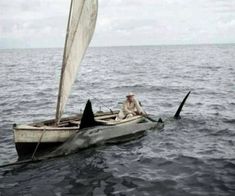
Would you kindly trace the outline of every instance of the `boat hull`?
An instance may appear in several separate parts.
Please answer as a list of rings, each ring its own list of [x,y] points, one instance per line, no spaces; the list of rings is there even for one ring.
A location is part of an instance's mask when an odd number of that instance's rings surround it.
[[[62,144],[70,138],[75,134],[80,131],[79,126],[80,119],[74,118],[70,118],[69,121],[74,123],[77,122],[78,126],[67,127],[60,127],[44,125],[49,121],[46,121],[35,124],[27,125],[15,125],[13,128],[14,136],[14,140],[17,152],[19,157],[32,156],[35,150],[37,151],[36,156],[42,152],[46,151],[50,151]],[[106,120],[115,117],[116,114],[106,113],[103,115],[96,115],[96,120],[105,124],[106,127],[113,127],[118,126],[135,124],[143,120],[145,118],[141,116],[135,116],[131,118],[125,119],[121,121],[110,120],[108,121]],[[39,126],[40,123],[43,126]]]
[[[35,150],[37,145],[38,145],[37,151],[36,155],[49,149],[53,149],[57,147],[67,140],[67,139],[77,131],[78,131],[78,127],[74,127],[69,129],[47,128],[45,127],[44,129],[40,128],[25,127],[19,126],[14,129],[14,137],[16,150],[19,157],[21,157],[32,156]]]
[[[20,126],[13,129],[14,133],[14,139],[15,143],[38,143],[40,140],[40,143],[62,143],[77,131],[79,130],[78,127],[64,128],[52,128],[48,127],[40,128],[30,127]]]
[[[34,142],[28,143],[30,142],[16,142],[15,144],[16,150],[19,156],[19,159],[30,158],[31,158],[35,150],[38,143]],[[62,142],[49,142],[45,143],[40,143],[40,144],[38,148],[38,152],[37,150],[36,156],[43,153],[44,152],[48,151],[48,149],[50,149],[52,150],[56,148],[62,144],[64,143]]]

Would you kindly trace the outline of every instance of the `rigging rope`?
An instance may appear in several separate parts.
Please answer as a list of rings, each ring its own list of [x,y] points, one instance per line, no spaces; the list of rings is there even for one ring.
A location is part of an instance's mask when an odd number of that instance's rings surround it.
[[[91,93],[88,92],[90,91],[86,91],[87,94],[93,98],[91,99],[94,99],[99,103],[108,109],[109,109],[112,114],[113,114],[113,112],[111,108],[110,108],[99,100],[100,99],[95,98]]]

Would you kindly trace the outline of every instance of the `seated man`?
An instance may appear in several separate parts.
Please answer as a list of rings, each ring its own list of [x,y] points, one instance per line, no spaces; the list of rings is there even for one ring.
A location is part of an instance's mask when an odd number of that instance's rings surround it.
[[[123,119],[137,115],[141,115],[145,113],[144,112],[140,105],[138,100],[134,98],[134,94],[133,93],[129,93],[126,97],[127,98],[125,102],[123,103],[122,108],[116,118],[116,120],[120,120]]]

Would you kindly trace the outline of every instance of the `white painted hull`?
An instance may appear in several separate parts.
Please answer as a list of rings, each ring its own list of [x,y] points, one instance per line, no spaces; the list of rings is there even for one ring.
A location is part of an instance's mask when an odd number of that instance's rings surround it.
[[[18,154],[19,156],[27,154],[32,154],[36,146],[39,142],[40,141],[39,149],[42,148],[50,148],[50,146],[57,146],[63,143],[74,134],[79,131],[79,125],[80,119],[75,119],[71,118],[70,122],[77,123],[77,126],[67,127],[45,126],[37,126],[40,124],[44,124],[42,123],[35,124],[29,125],[18,125],[14,126],[13,130],[14,134],[14,140]],[[145,117],[139,116],[135,116],[131,118],[125,119],[121,121],[109,120],[111,121],[105,121],[105,118],[109,118],[110,117],[115,116],[115,114],[106,113],[105,115],[101,115],[96,117],[97,122],[105,122],[105,126],[120,126],[124,125],[137,123],[141,121]]]
[[[78,127],[66,128],[68,129],[62,128],[61,129],[55,128],[47,128],[49,127],[41,128],[33,128],[27,127],[29,128],[20,127],[18,127],[14,129],[14,139],[15,143],[20,143],[24,142],[33,143],[37,143],[40,139],[41,137],[41,141],[42,143],[51,142],[63,142],[65,141],[72,135],[77,131],[78,131]],[[42,135],[43,133],[43,137]]]

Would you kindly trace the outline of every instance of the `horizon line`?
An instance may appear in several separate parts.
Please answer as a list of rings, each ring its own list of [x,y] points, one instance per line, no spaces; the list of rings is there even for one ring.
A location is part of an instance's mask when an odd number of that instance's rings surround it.
[[[120,47],[147,47],[164,46],[186,46],[203,45],[235,45],[235,41],[234,43],[198,43],[180,44],[148,44],[144,45],[140,44],[134,45],[116,45],[110,46],[112,45],[104,46],[90,46],[87,48],[103,48]],[[8,50],[29,49],[62,49],[65,47],[57,46],[54,46],[50,47],[20,47],[4,48],[0,48],[0,50]]]

